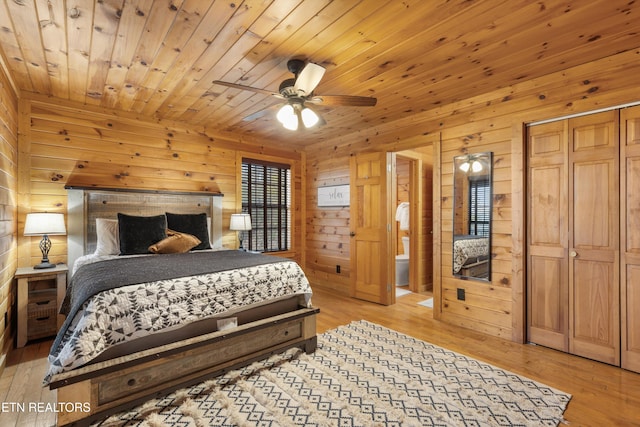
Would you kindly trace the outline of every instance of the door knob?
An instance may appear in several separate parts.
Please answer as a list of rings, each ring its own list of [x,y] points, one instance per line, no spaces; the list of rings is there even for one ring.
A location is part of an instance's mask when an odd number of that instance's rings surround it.
[[[353,237],[357,234],[355,232],[351,231],[350,233],[350,237]]]
[[[577,255],[577,252],[574,250],[570,252],[570,256],[573,257],[577,257],[578,253]]]

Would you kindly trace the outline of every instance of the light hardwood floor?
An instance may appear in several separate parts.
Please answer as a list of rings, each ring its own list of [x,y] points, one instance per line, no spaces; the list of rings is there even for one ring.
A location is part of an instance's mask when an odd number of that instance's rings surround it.
[[[313,302],[321,311],[318,317],[318,334],[353,320],[365,319],[464,354],[541,382],[573,395],[564,416],[571,427],[582,426],[640,426],[640,374],[635,373],[534,345],[521,345],[432,320],[432,310],[416,304],[429,295],[410,294],[398,298],[396,305],[387,307],[337,295],[331,291],[315,287]],[[46,367],[46,357],[51,341],[47,340],[11,352],[4,372],[0,379],[0,402],[55,402],[55,393],[40,386]],[[32,412],[0,412],[0,426],[52,426],[55,422],[55,415]]]

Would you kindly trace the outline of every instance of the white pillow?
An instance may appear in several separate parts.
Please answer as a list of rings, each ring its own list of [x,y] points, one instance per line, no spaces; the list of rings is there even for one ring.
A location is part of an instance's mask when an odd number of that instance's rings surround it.
[[[97,255],[117,255],[120,253],[119,234],[118,220],[114,219],[96,218],[96,227],[97,241],[95,253]]]

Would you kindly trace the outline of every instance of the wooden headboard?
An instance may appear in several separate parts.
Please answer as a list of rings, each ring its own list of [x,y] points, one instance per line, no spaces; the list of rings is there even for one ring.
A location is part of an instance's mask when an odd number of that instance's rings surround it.
[[[185,214],[206,213],[209,218],[211,244],[213,248],[222,248],[222,194],[154,192],[129,190],[101,190],[68,188],[67,198],[68,202],[67,210],[68,220],[67,228],[68,258],[68,265],[71,272],[74,263],[77,258],[85,254],[94,253],[96,245],[96,218],[117,219],[117,213],[123,213],[130,215],[148,216],[164,214],[166,212]]]

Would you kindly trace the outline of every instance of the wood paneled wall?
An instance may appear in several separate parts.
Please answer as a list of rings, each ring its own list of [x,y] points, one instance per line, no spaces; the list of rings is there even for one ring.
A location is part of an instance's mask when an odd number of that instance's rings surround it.
[[[396,207],[404,202],[410,202],[410,164],[408,159],[400,157],[397,157],[396,164],[396,170],[397,178],[396,183],[397,187],[396,192],[396,201],[395,205]],[[397,240],[396,246],[397,250],[396,254],[404,254],[402,242],[402,237],[409,237],[409,230],[400,230],[400,222],[395,221]]]
[[[421,262],[423,266],[420,270],[421,276],[418,281],[420,291],[433,291],[433,256],[434,252],[433,239],[433,222],[434,218],[433,211],[433,147],[430,145],[425,147],[419,147],[415,150],[419,155],[422,160],[422,176],[423,180],[422,185],[422,240],[423,249]]]
[[[154,122],[117,112],[73,103],[68,101],[54,101],[31,94],[25,94],[20,101],[21,155],[19,169],[21,180],[20,194],[19,231],[23,225],[25,213],[32,211],[50,211],[65,212],[67,204],[65,186],[121,188],[178,191],[217,192],[223,193],[223,246],[237,247],[235,233],[228,230],[229,215],[240,210],[239,163],[243,155],[292,163],[294,215],[293,251],[284,255],[299,260],[303,227],[300,214],[303,210],[303,189],[304,157],[302,153],[263,146],[254,142],[248,143],[232,136],[201,128],[193,128],[174,122]],[[40,257],[37,238],[20,238],[19,266],[37,263]],[[52,236],[51,262],[66,261],[66,237]]]
[[[442,280],[441,285],[441,312],[455,323],[483,331],[492,335],[510,338],[512,303],[511,289],[512,281],[512,236],[511,149],[511,126],[495,131],[489,130],[478,132],[474,137],[482,139],[486,143],[468,146],[468,135],[443,132],[441,152],[441,233],[440,244]],[[461,280],[452,276],[453,217],[454,196],[453,175],[453,157],[468,152],[489,152],[493,152],[493,203],[491,263],[491,283],[469,280]],[[457,288],[465,289],[466,299],[462,301],[457,300]]]
[[[14,316],[12,307],[16,293],[13,278],[17,263],[16,222],[17,163],[18,155],[18,97],[1,65],[0,68],[0,374],[5,366],[6,355],[11,347],[13,340],[12,332],[15,328],[11,320]]]
[[[307,186],[306,221],[307,225],[306,242],[306,259],[305,272],[312,284],[320,285],[337,291],[347,296],[350,292],[350,239],[349,235],[350,217],[349,207],[317,207],[317,189],[324,186],[349,184],[349,173],[350,169],[349,157],[342,157],[335,159],[323,159],[321,155],[311,160],[307,159],[307,171],[306,180]]]
[[[497,90],[484,95],[437,107],[431,110],[409,115],[404,119],[372,126],[369,130],[349,135],[342,135],[307,149],[307,160],[314,170],[308,181],[309,193],[313,192],[318,183],[332,175],[346,182],[348,177],[337,171],[339,164],[344,172],[350,156],[362,151],[397,151],[435,144],[434,185],[435,209],[434,240],[434,274],[435,316],[444,321],[515,341],[523,341],[525,324],[524,296],[525,276],[524,242],[525,234],[524,207],[525,173],[523,129],[526,123],[640,101],[640,50],[630,50],[598,61],[587,63],[533,80],[523,79],[522,83]],[[494,217],[492,253],[493,271],[491,283],[455,279],[451,271],[452,211],[452,158],[460,153],[494,151]],[[317,235],[307,246],[310,259],[316,247],[330,247],[330,241],[348,241],[346,226],[343,234]],[[336,287],[342,285],[345,278],[326,270],[322,281]],[[310,204],[307,219],[319,220],[319,211]],[[458,301],[455,295],[456,288],[466,289],[466,301]],[[324,253],[328,258],[335,254],[348,259],[348,251]]]

